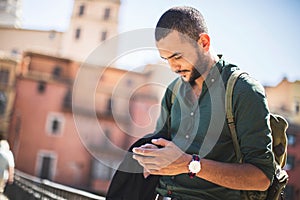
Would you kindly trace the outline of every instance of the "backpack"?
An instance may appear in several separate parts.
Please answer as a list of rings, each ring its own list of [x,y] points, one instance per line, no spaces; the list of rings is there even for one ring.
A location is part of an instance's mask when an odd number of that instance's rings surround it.
[[[281,115],[270,114],[270,122],[272,138],[273,141],[272,146],[272,150],[274,155],[276,168],[273,181],[271,185],[267,191],[259,192],[261,191],[242,191],[243,199],[250,200],[258,200],[262,199],[271,200],[275,200],[284,199],[284,190],[287,184],[288,180],[288,173],[282,168],[285,166],[287,157],[287,138],[286,131],[288,127],[288,123]],[[234,119],[233,115],[232,104],[232,99],[233,89],[236,82],[241,75],[246,73],[239,70],[235,70],[232,74],[228,80],[226,89],[225,100],[226,114],[228,125],[230,129],[231,134],[236,155],[238,162],[242,163],[242,156],[240,150],[236,132]]]

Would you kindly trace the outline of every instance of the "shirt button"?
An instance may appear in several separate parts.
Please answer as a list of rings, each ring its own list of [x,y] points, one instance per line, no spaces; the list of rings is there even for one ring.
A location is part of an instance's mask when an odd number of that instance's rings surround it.
[[[212,83],[216,80],[212,78],[211,81]]]
[[[189,135],[186,135],[185,138],[188,139],[189,139]]]
[[[190,115],[193,116],[194,114],[194,112],[191,112]]]

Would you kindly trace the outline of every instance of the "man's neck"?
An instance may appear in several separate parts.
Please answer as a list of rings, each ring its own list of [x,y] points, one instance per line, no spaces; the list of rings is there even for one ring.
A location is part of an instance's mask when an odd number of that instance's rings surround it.
[[[206,71],[197,79],[195,81],[195,86],[194,84],[193,88],[195,87],[202,88],[203,83],[206,79],[212,67],[219,61],[219,58],[216,54],[215,56],[211,56],[210,62],[208,63],[208,67]]]

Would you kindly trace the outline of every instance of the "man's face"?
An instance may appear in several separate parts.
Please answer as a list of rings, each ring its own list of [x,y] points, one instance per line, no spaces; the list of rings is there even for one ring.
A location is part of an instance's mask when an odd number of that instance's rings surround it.
[[[206,63],[206,59],[204,55],[204,51],[195,41],[193,45],[190,40],[184,38],[176,31],[172,31],[164,38],[163,38],[156,43],[161,57],[165,60],[167,60],[170,66],[172,71],[180,75],[184,81],[194,84],[195,80],[200,77],[203,73],[207,71],[208,67]]]

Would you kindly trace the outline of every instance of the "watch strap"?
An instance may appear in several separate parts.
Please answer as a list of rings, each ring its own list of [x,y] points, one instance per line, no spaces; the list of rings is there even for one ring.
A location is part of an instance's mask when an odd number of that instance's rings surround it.
[[[193,154],[192,157],[192,161],[199,161],[200,163],[200,159],[199,155],[195,154]],[[190,172],[188,174],[190,178],[194,178],[196,175],[196,173]]]

